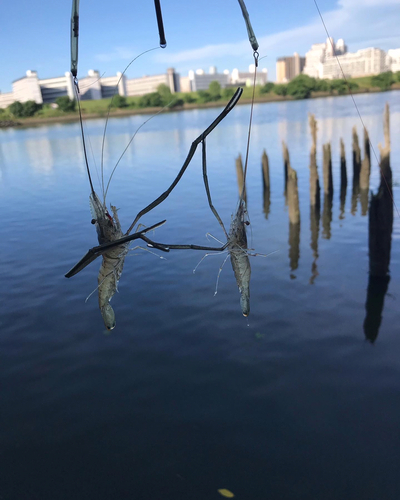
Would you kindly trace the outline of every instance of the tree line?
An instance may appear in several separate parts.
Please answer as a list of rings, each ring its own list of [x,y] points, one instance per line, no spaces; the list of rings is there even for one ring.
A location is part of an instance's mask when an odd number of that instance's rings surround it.
[[[157,91],[138,97],[125,97],[117,94],[111,99],[111,104],[107,103],[101,111],[106,111],[109,104],[113,108],[125,109],[134,108],[142,109],[152,107],[181,107],[185,104],[202,104],[231,99],[236,89],[232,87],[224,88],[216,81],[212,81],[209,86],[208,90],[200,90],[193,92],[172,94],[169,87],[163,83],[158,86]],[[313,78],[302,73],[286,84],[278,84],[270,82],[256,88],[256,95],[262,96],[267,94],[281,96],[289,96],[295,99],[303,99],[311,97],[313,93],[320,92],[343,95],[360,88],[359,84],[352,80],[339,79],[327,80]],[[15,118],[25,118],[39,115],[47,116],[46,110],[50,108],[49,104],[41,105],[31,100],[24,103],[17,101],[8,106],[6,110],[0,109],[0,116],[5,112]],[[394,73],[389,71],[370,77],[369,88],[374,87],[384,91],[390,89],[393,84],[400,82],[400,71]],[[64,96],[56,99],[55,103],[58,111],[62,113],[71,113],[76,111],[76,101]],[[82,108],[87,111],[84,104],[92,101],[82,101]]]

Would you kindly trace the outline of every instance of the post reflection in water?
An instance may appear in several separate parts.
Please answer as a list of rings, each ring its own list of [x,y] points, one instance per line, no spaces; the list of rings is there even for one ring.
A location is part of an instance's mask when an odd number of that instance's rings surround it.
[[[262,167],[263,189],[263,210],[267,220],[270,212],[270,184],[269,165],[269,161],[265,149],[264,149],[262,157]]]
[[[340,140],[340,167],[341,177],[340,200],[340,212],[339,219],[345,219],[345,208],[347,189],[347,171],[346,166],[345,147],[342,138]]]
[[[313,260],[311,268],[311,276],[309,282],[310,284],[314,284],[315,280],[319,274],[317,264],[317,260],[319,256],[318,251],[319,226],[320,220],[320,207],[316,205],[310,205],[310,219],[311,241],[310,245],[313,253]]]
[[[298,190],[297,172],[291,168],[288,148],[284,142],[283,144],[283,154],[285,166],[285,172],[287,168],[287,190],[286,188],[289,219],[289,258],[291,271],[297,270],[300,254],[300,214]],[[290,275],[291,279],[295,279],[296,277],[293,273]]]
[[[389,270],[391,251],[391,244],[393,225],[392,173],[390,165],[389,109],[386,105],[384,120],[385,144],[383,148],[379,144],[380,154],[381,182],[377,194],[372,194],[369,211],[369,279],[366,304],[366,316],[364,322],[364,332],[366,339],[373,343],[377,338],[381,322],[385,296],[390,282]]]
[[[360,190],[360,181],[361,159],[361,149],[360,151],[358,136],[356,127],[354,126],[352,130],[352,135],[353,139],[352,144],[353,170],[353,183],[352,192],[351,211],[352,215],[356,215],[358,198]]]

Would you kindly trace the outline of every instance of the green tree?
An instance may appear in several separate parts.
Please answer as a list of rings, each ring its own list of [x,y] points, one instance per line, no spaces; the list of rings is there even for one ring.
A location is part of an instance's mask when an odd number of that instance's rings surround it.
[[[277,84],[275,85],[274,86],[274,90],[275,94],[283,96],[286,96],[287,94],[287,85],[283,84]]]
[[[220,99],[221,99],[221,86],[218,81],[212,81],[209,85],[208,92],[210,96],[212,101],[216,101]]]
[[[287,94],[292,96],[298,99],[302,99],[310,97],[311,93],[316,87],[316,80],[308,75],[302,74],[296,77],[287,84]]]
[[[169,87],[165,84],[160,84],[157,88],[157,92],[161,97],[163,105],[164,106],[168,105],[173,99],[173,95]]]
[[[36,112],[42,108],[42,106],[34,101],[32,100],[28,100],[30,101],[26,101],[23,105],[23,117],[29,117],[34,116]]]
[[[222,97],[226,99],[228,99],[232,98],[235,92],[235,89],[230,87],[222,89]]]
[[[64,112],[71,112],[75,111],[76,104],[76,100],[72,100],[67,96],[63,96],[56,99],[56,105],[57,103],[59,109]]]
[[[202,103],[206,103],[214,101],[208,91],[202,90],[197,91],[197,93],[198,97],[197,102]]]
[[[192,103],[196,102],[196,98],[194,97],[192,93],[184,93],[183,96],[183,101],[186,103]]]
[[[143,108],[148,107],[159,107],[163,106],[163,100],[161,96],[158,92],[157,92],[146,94],[142,96],[141,97],[139,101],[139,107]]]
[[[376,87],[378,87],[383,91],[390,89],[391,86],[395,81],[392,71],[388,71],[371,77],[371,84]]]
[[[339,95],[342,95],[346,93],[348,89],[348,87],[345,80],[343,79],[335,79],[330,81],[329,80],[328,86],[329,84],[329,89],[332,93],[332,91],[336,91]]]
[[[24,116],[23,111],[24,113],[24,108],[22,103],[18,101],[16,101],[11,104],[7,108],[12,115],[17,118],[20,118]]]
[[[261,87],[260,92],[262,94],[270,93],[270,92],[274,90],[275,86],[275,84],[271,82],[267,82],[264,86]]]
[[[122,96],[118,94],[115,94],[112,100],[112,106],[118,108],[124,108],[128,106],[125,96]]]

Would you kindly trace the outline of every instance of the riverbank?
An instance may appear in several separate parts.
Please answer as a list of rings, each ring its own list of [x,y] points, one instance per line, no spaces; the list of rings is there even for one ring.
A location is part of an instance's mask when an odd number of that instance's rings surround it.
[[[79,115],[76,111],[71,113],[65,113],[54,116],[36,116],[28,118],[20,118],[16,121],[10,119],[0,120],[0,128],[21,127],[27,127],[46,124],[74,122],[79,120]],[[221,100],[205,103],[188,103],[165,110],[165,112],[177,112],[195,109],[200,109],[219,108],[225,106],[229,101],[229,99],[219,99]],[[124,117],[133,115],[150,114],[154,114],[160,111],[161,107],[135,108],[127,107],[129,108],[118,109],[112,108],[108,117]],[[299,100],[291,96],[282,96],[274,94],[264,94],[255,97],[254,103],[268,103],[294,101]],[[336,92],[320,91],[312,93],[309,99],[313,99],[329,97],[336,97],[346,95],[350,93],[340,94]],[[100,112],[82,112],[83,120],[97,119],[106,117],[108,113],[105,111]],[[357,89],[352,92],[352,95],[383,92],[377,88],[371,89]],[[251,103],[251,98],[241,98],[237,105],[245,105]],[[400,84],[394,84],[390,90],[393,91],[400,90]]]

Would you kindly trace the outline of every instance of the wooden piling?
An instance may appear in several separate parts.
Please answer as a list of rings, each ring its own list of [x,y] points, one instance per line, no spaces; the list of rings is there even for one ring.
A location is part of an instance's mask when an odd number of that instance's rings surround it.
[[[289,218],[289,252],[290,266],[292,271],[297,269],[300,253],[299,247],[300,245],[300,214],[298,190],[297,172],[291,168],[289,152],[285,144],[283,144],[284,148],[284,158],[286,159],[287,175],[287,198]],[[291,275],[291,279],[295,279],[295,275]]]
[[[263,208],[265,215],[267,219],[270,211],[270,186],[269,165],[269,161],[265,149],[264,149],[262,157],[262,167],[263,189]]]
[[[284,192],[285,198],[287,195],[288,173],[289,165],[290,165],[290,161],[288,149],[284,141],[282,141],[282,148],[284,164]]]
[[[236,159],[235,164],[236,162],[236,168],[237,180],[238,184],[239,196],[243,195],[245,202],[247,202],[247,194],[245,189],[243,194],[244,178],[244,173],[241,154],[239,154],[239,155]]]
[[[369,187],[369,182],[371,166],[370,149],[370,142],[368,132],[366,128],[364,127],[363,147],[364,151],[364,155],[361,163],[360,180],[360,190],[361,212],[363,216],[367,215],[368,209]]]
[[[333,196],[333,183],[332,168],[331,147],[330,143],[326,143],[328,144],[323,145],[323,172],[324,190],[324,194],[329,196]]]
[[[310,206],[317,206],[319,211],[320,205],[320,186],[317,165],[316,159],[317,127],[317,123],[313,114],[309,114],[309,122],[312,140],[312,144],[310,154],[310,163],[309,167],[310,173]]]
[[[356,127],[354,126],[352,130],[352,141],[353,163],[353,187],[355,183],[359,184],[360,173],[361,167],[361,149],[360,151],[358,136]]]
[[[360,191],[360,181],[361,159],[361,151],[359,145],[358,137],[355,125],[352,130],[352,146],[353,168],[353,177],[352,196],[351,211],[352,215],[356,215],[358,199]]]

